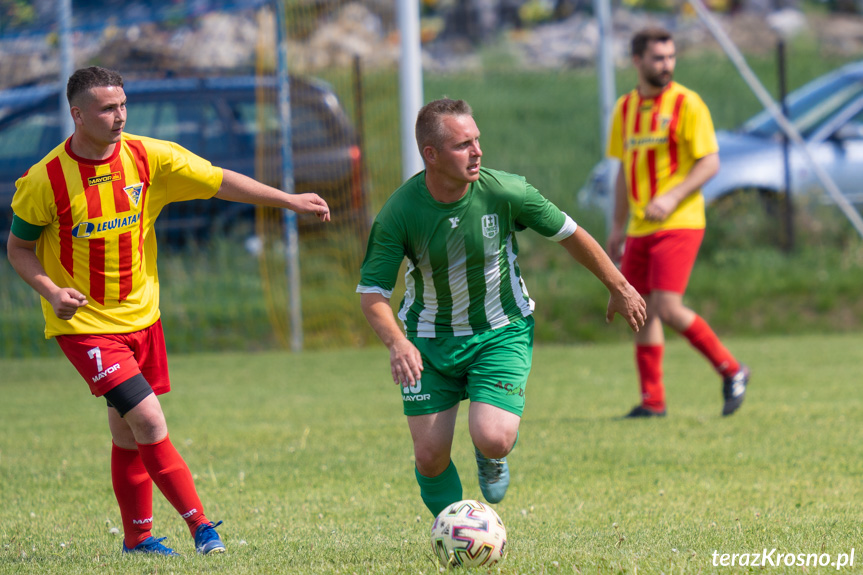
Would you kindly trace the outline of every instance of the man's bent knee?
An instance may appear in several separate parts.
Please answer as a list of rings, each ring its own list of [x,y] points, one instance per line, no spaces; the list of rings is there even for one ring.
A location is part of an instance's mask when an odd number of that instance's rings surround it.
[[[503,458],[511,451],[515,444],[521,419],[519,415],[489,404],[474,402],[471,406],[471,418],[469,424],[470,434],[474,444],[485,457],[495,459]]]
[[[509,434],[496,434],[493,436],[481,436],[473,438],[474,444],[486,458],[496,459],[500,459],[506,456],[512,449],[515,443],[515,435],[509,436]]]
[[[117,410],[121,417],[125,415],[144,400],[148,396],[153,393],[153,390],[142,374],[139,373],[134,376],[121,383],[104,394],[108,406]]]
[[[430,448],[415,446],[414,452],[415,458],[415,464],[420,473],[427,477],[434,477],[439,475],[445,471],[449,465],[451,460],[451,451],[449,447],[436,449],[437,448]]]
[[[495,459],[500,459],[506,456],[514,447],[518,434],[518,425],[519,419],[499,420],[492,424],[484,422],[472,426],[471,435],[474,444],[485,457]]]
[[[137,443],[142,444],[152,444],[165,438],[168,433],[166,421],[156,394],[150,394],[135,407],[127,413],[124,419],[133,432]]]

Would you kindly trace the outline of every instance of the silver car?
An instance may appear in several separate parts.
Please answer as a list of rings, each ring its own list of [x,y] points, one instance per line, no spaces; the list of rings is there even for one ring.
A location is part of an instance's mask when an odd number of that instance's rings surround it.
[[[788,98],[789,118],[802,136],[813,158],[833,180],[841,192],[852,202],[863,202],[863,61],[840,68],[809,83],[790,94]],[[736,132],[719,131],[717,135],[720,159],[720,171],[702,190],[708,205],[736,191],[758,191],[764,200],[774,198],[785,189],[782,132],[773,117],[765,110],[747,121]],[[819,200],[830,200],[802,151],[792,143],[789,156],[791,191],[797,197],[807,196]],[[614,180],[609,174],[616,174],[618,161],[605,159],[596,166],[579,194],[579,203],[584,206],[607,207],[610,198],[609,189]]]

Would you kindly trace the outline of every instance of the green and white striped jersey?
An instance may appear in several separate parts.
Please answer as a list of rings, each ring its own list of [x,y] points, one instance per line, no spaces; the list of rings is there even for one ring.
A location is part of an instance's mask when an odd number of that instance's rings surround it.
[[[464,197],[454,203],[440,203],[432,197],[425,184],[425,171],[420,172],[395,191],[382,208],[372,226],[357,293],[378,293],[391,298],[402,260],[407,256],[406,292],[398,314],[408,336],[429,338],[451,336],[466,336],[502,327],[533,312],[533,303],[527,292],[516,261],[518,250],[515,232],[530,228],[553,241],[559,241],[576,232],[576,223],[542,195],[521,176],[481,167],[479,180],[472,183]]]

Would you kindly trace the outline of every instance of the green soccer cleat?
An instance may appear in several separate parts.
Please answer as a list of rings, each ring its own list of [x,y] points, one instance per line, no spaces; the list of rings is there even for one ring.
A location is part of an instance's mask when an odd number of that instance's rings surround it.
[[[496,459],[490,459],[485,457],[475,445],[475,457],[477,462],[479,483],[484,498],[490,503],[496,504],[501,501],[504,497],[508,488],[510,478],[508,466],[506,458]]]

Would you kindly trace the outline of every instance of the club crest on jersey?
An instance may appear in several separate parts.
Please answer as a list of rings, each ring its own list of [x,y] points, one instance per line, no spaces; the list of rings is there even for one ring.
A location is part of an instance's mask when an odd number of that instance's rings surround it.
[[[481,220],[482,228],[482,233],[484,237],[491,239],[495,237],[499,233],[498,214],[488,214],[483,216]]]
[[[90,222],[82,222],[73,227],[72,232],[73,237],[80,239],[86,238],[90,236],[95,229],[95,225]]]
[[[88,187],[110,182],[120,179],[121,175],[119,171],[108,174],[100,175],[87,178]]]
[[[143,183],[137,183],[131,185],[124,188],[123,189],[127,194],[133,203],[135,207],[138,207],[143,187]]]

